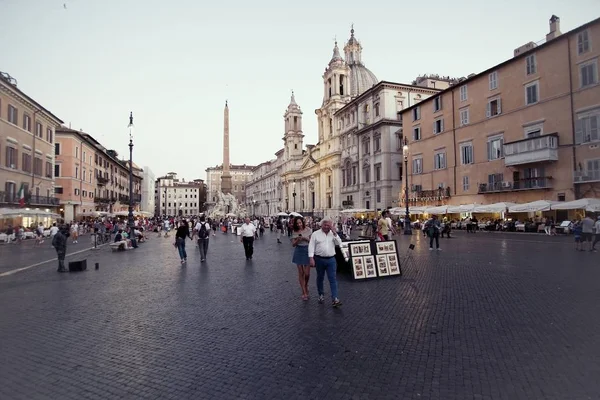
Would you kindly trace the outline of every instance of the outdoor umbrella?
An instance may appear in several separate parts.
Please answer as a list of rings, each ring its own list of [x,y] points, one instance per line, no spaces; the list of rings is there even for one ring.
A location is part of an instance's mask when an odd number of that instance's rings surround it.
[[[290,216],[299,217],[304,217],[299,213],[295,212],[291,212],[290,215]]]
[[[279,212],[277,215],[277,216],[281,216],[286,217],[288,216],[288,214],[284,212]]]

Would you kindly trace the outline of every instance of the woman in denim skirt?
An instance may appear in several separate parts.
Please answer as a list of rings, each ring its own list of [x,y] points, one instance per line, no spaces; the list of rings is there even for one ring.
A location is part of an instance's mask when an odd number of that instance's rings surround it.
[[[310,274],[310,270],[308,252],[308,245],[310,241],[310,236],[312,233],[312,229],[306,227],[303,217],[295,217],[293,224],[293,229],[291,239],[292,245],[295,247],[292,262],[297,265],[299,282],[302,292],[302,300],[307,301],[309,298],[308,285]]]

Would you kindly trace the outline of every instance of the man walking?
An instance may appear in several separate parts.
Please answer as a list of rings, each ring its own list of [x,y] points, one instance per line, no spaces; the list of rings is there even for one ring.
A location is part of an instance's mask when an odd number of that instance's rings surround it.
[[[66,268],[64,263],[65,259],[67,242],[67,238],[69,237],[69,227],[62,227],[54,236],[53,241],[52,239],[52,244],[55,249],[57,253],[58,263],[58,268],[57,272],[69,272]]]
[[[210,224],[206,221],[204,216],[201,216],[199,220],[194,229],[198,237],[197,241],[200,253],[202,263],[206,260],[209,242]]]
[[[253,253],[253,244],[256,231],[256,227],[250,222],[250,218],[246,216],[245,222],[241,227],[241,237],[242,235],[241,241],[243,244],[245,252],[246,260],[251,260]]]
[[[325,273],[327,275],[330,286],[333,307],[338,307],[342,305],[341,301],[338,298],[338,286],[336,276],[336,272],[337,266],[335,258],[335,245],[341,245],[342,241],[336,232],[335,227],[332,228],[332,220],[328,217],[321,219],[321,229],[313,232],[311,236],[308,248],[309,262],[311,267],[316,267],[317,273],[317,287],[319,296],[318,300],[320,304],[324,303],[324,288],[323,288]]]

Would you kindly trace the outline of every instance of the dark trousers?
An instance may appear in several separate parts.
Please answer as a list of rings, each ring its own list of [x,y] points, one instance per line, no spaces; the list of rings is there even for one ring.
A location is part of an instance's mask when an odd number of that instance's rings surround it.
[[[208,237],[203,239],[198,239],[197,241],[200,253],[201,259],[201,260],[205,260],[207,254],[209,242],[209,238]]]
[[[254,238],[252,237],[243,237],[242,240],[245,252],[245,255],[247,259],[251,258],[253,254],[253,246]]]
[[[57,249],[58,269],[58,270],[62,270],[66,269],[64,262],[65,262],[66,250],[67,249],[61,249],[59,250]]]
[[[430,235],[430,248],[433,248],[433,243],[435,238],[436,245],[436,248],[439,248],[439,233],[437,232]]]

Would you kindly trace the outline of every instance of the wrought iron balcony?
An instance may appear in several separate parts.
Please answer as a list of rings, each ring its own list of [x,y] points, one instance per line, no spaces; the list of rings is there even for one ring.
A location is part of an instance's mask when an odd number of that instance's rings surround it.
[[[25,196],[25,204],[30,205],[52,206],[59,205],[59,199],[54,197],[42,196],[38,196],[27,194]],[[9,204],[20,204],[18,193],[12,193],[0,191],[0,203]]]
[[[97,176],[96,178],[98,186],[105,186],[109,181],[109,179],[102,176]]]
[[[558,133],[553,133],[545,135],[521,140],[504,144],[505,165],[509,166],[526,164],[549,161],[558,161]]]
[[[600,170],[583,170],[579,171],[575,171],[574,174],[574,183],[596,182],[600,181]]]
[[[538,177],[536,178],[527,178],[511,182],[507,181],[502,181],[491,183],[480,183],[478,186],[478,193],[490,193],[505,192],[526,190],[547,189],[552,188],[552,177]]]

